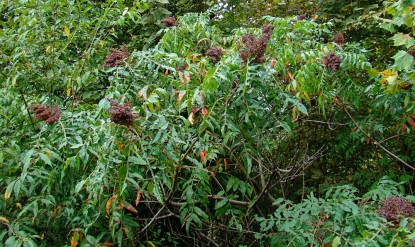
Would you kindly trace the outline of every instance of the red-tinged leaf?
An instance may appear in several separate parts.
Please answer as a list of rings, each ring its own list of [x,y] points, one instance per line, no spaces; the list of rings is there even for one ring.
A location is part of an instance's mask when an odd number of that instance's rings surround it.
[[[137,207],[140,201],[141,196],[143,192],[143,191],[141,188],[137,193],[135,204]]]
[[[357,127],[353,128],[351,132],[353,132],[357,130]]]
[[[183,92],[178,92],[178,101],[180,102],[184,96],[186,94]]]
[[[411,84],[407,84],[409,85],[398,86],[398,89],[407,90],[411,89],[413,85]]]
[[[224,162],[224,166],[226,170],[228,166],[228,161],[225,157]]]
[[[179,70],[178,72],[179,78],[182,84],[184,84],[184,80],[181,72]]]
[[[128,235],[129,231],[127,228],[123,227],[122,228],[126,235],[127,233]]]
[[[366,137],[366,145],[369,145],[371,140],[370,139],[369,137]]]
[[[199,96],[201,99],[202,103],[205,103],[205,99],[202,91],[200,93],[199,91]]]
[[[166,69],[164,74],[167,75],[169,74],[169,70],[167,69]]]
[[[208,109],[206,107],[202,107],[202,113],[204,116],[208,115]]]
[[[125,208],[125,207],[124,203],[120,200],[118,200],[119,204],[119,209],[121,210]]]
[[[407,121],[415,130],[415,123],[413,119],[409,117]]]
[[[106,203],[106,212],[109,217],[110,213],[110,210],[112,206],[113,202],[116,197],[116,195],[113,195]]]
[[[185,77],[188,84],[190,81],[190,74],[186,74]]]
[[[402,128],[402,132],[406,134],[407,132],[407,128],[406,124],[403,124]]]
[[[413,114],[411,114],[410,117],[415,120],[415,115]]]
[[[100,244],[103,246],[107,246],[109,247],[113,246],[113,244],[109,242],[105,242]]]

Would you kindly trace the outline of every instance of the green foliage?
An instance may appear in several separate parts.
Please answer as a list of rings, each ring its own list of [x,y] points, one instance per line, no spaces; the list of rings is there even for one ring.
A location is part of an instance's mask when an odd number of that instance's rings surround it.
[[[403,218],[398,226],[388,222],[377,214],[378,200],[386,199],[391,194],[395,195],[399,193],[397,188],[398,184],[385,178],[379,182],[377,187],[361,197],[356,196],[357,189],[347,185],[328,189],[324,198],[316,198],[312,193],[301,203],[294,204],[290,201],[279,199],[274,202],[277,207],[273,214],[266,218],[258,216],[257,220],[260,224],[262,234],[257,234],[256,237],[268,242],[269,246],[303,246],[313,242],[315,246],[323,246],[327,245],[336,246],[383,246],[387,245],[400,246],[408,246],[412,244],[414,235],[411,230],[414,226],[415,222],[413,218]]]
[[[212,23],[206,14],[189,13],[177,18],[176,26],[161,28],[160,19],[178,12],[199,7],[180,1],[4,1],[0,5],[2,12],[0,39],[2,72],[0,76],[0,126],[2,138],[0,144],[0,241],[9,246],[100,246],[171,245],[186,244],[237,245],[246,243],[303,246],[311,243],[321,245],[330,243],[334,246],[368,243],[370,238],[380,243],[410,242],[413,219],[402,220],[400,227],[392,229],[375,213],[377,204],[389,194],[404,194],[403,188],[412,186],[410,172],[415,158],[411,133],[415,128],[410,91],[400,88],[401,75],[411,78],[412,60],[395,55],[398,64],[381,72],[374,70],[369,60],[371,53],[359,43],[349,42],[338,44],[332,41],[335,33],[332,22],[317,23],[314,19],[264,16],[260,21],[274,27],[266,46],[263,63],[254,60],[242,61],[240,54],[246,35],[261,36],[259,28],[236,28],[228,35]],[[54,123],[38,122],[54,112],[29,110],[32,104],[56,106],[62,111],[59,120]],[[413,42],[397,32],[392,38],[396,45],[409,47]],[[217,58],[209,57],[205,52],[214,46],[219,53]],[[385,174],[402,183],[381,179]],[[197,1],[201,10],[210,2]],[[178,11],[173,5],[186,7]]]

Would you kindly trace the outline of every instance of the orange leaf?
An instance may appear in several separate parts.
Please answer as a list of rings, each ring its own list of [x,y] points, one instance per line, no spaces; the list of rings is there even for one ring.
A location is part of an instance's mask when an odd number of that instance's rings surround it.
[[[228,166],[228,160],[226,159],[224,159],[224,164],[226,170]]]
[[[124,231],[126,235],[127,233],[128,235],[129,231],[127,228],[123,227],[122,228]]]
[[[206,116],[207,114],[208,116],[208,109],[206,107],[202,107],[202,114]]]
[[[116,195],[113,195],[106,203],[106,211],[107,215],[110,215],[110,210],[112,206],[113,202],[116,197]]]
[[[71,247],[75,247],[79,244],[78,243],[79,236],[76,232],[73,237],[72,235],[71,242]]]
[[[143,191],[141,188],[137,193],[135,204],[137,207],[140,201],[141,196],[143,192]]]
[[[203,164],[205,161],[205,156],[206,158],[208,154],[207,151],[203,150],[200,152],[200,157]]]
[[[137,214],[139,212],[130,204],[125,208],[129,211]]]
[[[409,116],[415,120],[415,115],[413,114],[412,114]]]
[[[101,245],[110,247],[114,245],[113,244],[109,242],[105,242],[101,244]]]
[[[271,68],[274,68],[276,61],[275,59],[271,59]]]
[[[408,118],[408,120],[407,120],[410,125],[415,129],[415,123],[413,119],[412,118]]]
[[[406,124],[403,124],[402,128],[402,132],[406,134],[407,132],[407,128]]]

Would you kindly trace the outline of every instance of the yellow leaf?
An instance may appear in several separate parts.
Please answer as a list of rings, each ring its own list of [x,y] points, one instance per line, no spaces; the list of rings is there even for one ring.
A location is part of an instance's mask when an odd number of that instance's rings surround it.
[[[11,194],[11,192],[10,191],[6,191],[4,195],[4,197],[6,200],[10,198]]]
[[[71,93],[71,88],[67,88],[66,92],[66,96],[69,97]]]
[[[194,123],[193,113],[191,113],[188,118],[188,120],[192,126]]]
[[[70,35],[70,29],[65,25],[64,30],[65,34],[69,39]]]
[[[106,212],[108,216],[110,214],[110,210],[112,206],[113,202],[116,197],[116,195],[113,195],[106,203]]]
[[[0,221],[4,222],[5,223],[9,223],[9,220],[7,218],[0,216]]]
[[[16,207],[20,209],[21,210],[22,209],[22,205],[21,204],[17,202],[16,205]]]
[[[150,241],[147,241],[148,244],[152,247],[156,247],[156,245]]]

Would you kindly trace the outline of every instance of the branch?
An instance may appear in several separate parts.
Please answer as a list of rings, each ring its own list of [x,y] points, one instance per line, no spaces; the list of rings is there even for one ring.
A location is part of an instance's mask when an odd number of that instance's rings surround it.
[[[394,154],[381,145],[380,143],[365,132],[358,124],[347,110],[345,107],[344,110],[352,121],[360,131],[374,143],[374,144],[382,149],[388,154],[399,161],[404,165],[410,169],[414,170],[415,172],[415,168],[410,165]]]
[[[165,203],[175,207],[180,207],[184,205],[184,204],[188,204],[195,205],[200,204],[200,201],[185,202],[177,202],[169,201]],[[249,206],[250,202],[244,201],[240,201],[231,199],[227,199],[230,204],[241,206]],[[225,197],[211,195],[208,195],[207,198],[213,200],[222,200],[227,198]],[[156,202],[155,200],[154,202]]]

